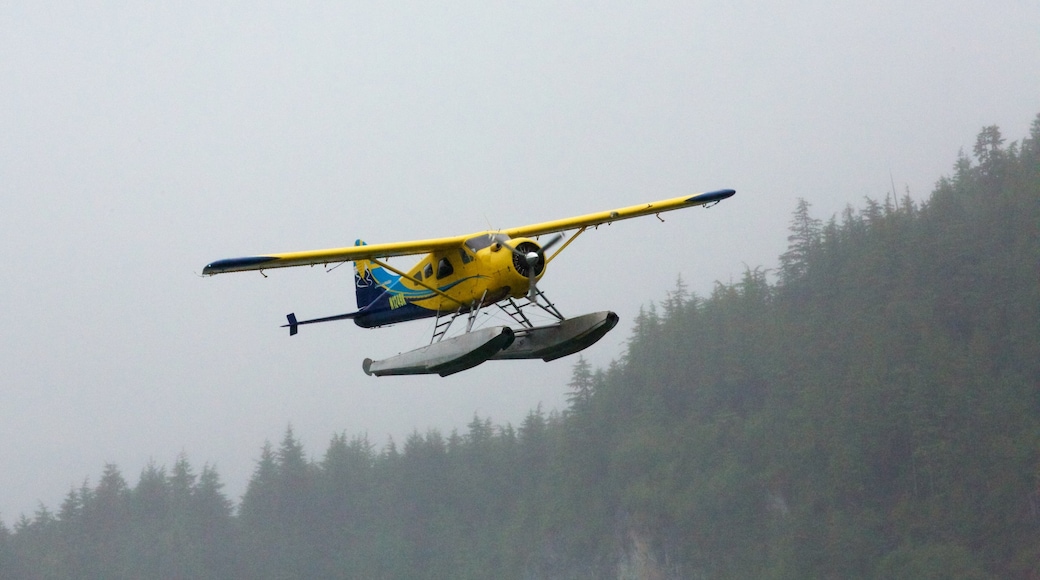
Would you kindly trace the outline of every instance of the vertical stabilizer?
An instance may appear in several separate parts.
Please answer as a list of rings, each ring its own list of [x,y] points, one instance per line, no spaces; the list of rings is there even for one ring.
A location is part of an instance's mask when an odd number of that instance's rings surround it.
[[[388,308],[390,294],[388,290],[398,281],[399,276],[393,274],[367,259],[355,261],[355,283],[357,306],[359,310],[368,310],[377,309],[380,301],[385,302]],[[367,245],[362,240],[356,240],[355,246]]]

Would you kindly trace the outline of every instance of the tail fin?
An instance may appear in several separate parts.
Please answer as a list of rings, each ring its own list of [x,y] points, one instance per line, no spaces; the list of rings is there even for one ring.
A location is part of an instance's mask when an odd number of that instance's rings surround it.
[[[388,289],[396,283],[399,277],[387,271],[370,260],[366,259],[355,261],[355,283],[357,306],[359,310],[365,310],[381,299],[387,300]],[[367,245],[360,239],[355,242],[355,246]]]

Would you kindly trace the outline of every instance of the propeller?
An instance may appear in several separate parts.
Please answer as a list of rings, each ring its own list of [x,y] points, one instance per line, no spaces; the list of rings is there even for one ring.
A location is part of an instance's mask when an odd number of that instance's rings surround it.
[[[514,254],[514,265],[521,274],[525,269],[529,282],[529,290],[527,298],[536,304],[538,292],[536,287],[537,277],[545,266],[545,251],[550,249],[563,239],[563,234],[558,234],[540,247],[531,242],[522,242],[515,247],[503,240],[499,242]]]

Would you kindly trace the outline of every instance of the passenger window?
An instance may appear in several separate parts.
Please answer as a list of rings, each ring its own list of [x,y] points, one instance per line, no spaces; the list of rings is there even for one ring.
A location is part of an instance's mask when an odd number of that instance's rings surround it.
[[[423,271],[423,277],[428,278],[432,277],[433,273],[433,265],[428,263],[425,267]]]
[[[438,264],[437,277],[439,279],[449,276],[453,273],[453,267],[450,261],[446,258],[442,258]]]

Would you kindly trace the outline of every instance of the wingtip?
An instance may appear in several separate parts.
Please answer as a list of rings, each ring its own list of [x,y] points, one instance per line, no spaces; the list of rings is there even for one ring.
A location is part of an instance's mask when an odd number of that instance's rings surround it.
[[[203,268],[203,276],[210,276],[222,273],[250,270],[256,270],[269,263],[277,261],[277,258],[266,256],[252,256],[238,258],[222,259],[208,264]]]
[[[686,201],[690,203],[697,203],[702,204],[707,203],[718,202],[733,196],[736,192],[732,189],[721,189],[695,195]]]

